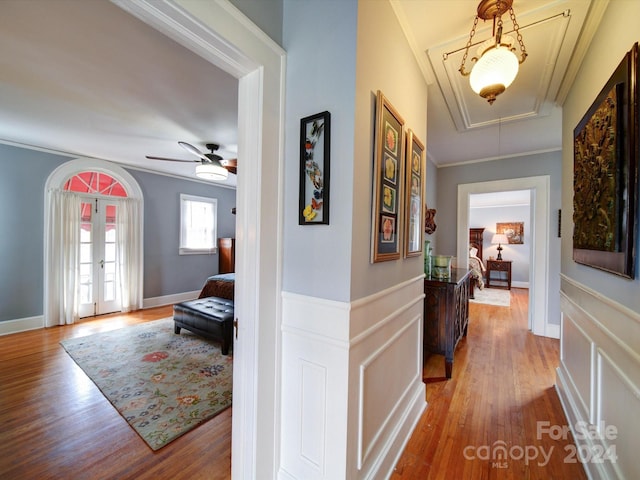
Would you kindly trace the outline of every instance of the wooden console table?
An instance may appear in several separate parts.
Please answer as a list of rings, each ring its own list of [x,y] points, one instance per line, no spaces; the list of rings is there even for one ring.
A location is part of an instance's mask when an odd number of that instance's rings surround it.
[[[460,339],[467,334],[469,305],[469,291],[471,275],[471,271],[463,269],[452,269],[450,278],[442,280],[431,277],[424,279],[424,319],[423,344],[425,352],[445,355],[445,368],[446,378],[451,378],[454,354],[455,349]]]
[[[511,273],[512,261],[504,260],[486,260],[486,287],[491,288],[501,288],[511,290]],[[492,275],[493,272],[496,275]]]

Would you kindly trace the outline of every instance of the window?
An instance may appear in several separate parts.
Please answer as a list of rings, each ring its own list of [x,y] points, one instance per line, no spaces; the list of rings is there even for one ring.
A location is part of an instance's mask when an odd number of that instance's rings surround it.
[[[217,253],[217,247],[216,243],[217,235],[217,199],[180,194],[181,214],[181,225],[179,253],[182,255],[189,254],[206,254]]]

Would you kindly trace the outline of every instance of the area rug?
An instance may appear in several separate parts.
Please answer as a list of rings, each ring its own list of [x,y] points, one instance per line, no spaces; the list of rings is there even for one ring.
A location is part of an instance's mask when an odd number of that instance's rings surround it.
[[[232,405],[232,356],[222,356],[219,343],[208,341],[183,329],[179,335],[173,333],[173,320],[169,318],[83,337],[64,340],[59,342],[78,365],[83,370],[130,425],[153,450],[158,449]]]
[[[470,299],[469,302],[476,303],[510,307],[510,290],[489,288],[480,289],[478,288],[474,289],[474,293],[475,299]]]

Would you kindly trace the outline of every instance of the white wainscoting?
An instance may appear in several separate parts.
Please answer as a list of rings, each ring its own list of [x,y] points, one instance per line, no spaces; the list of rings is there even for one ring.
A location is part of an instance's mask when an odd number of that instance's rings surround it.
[[[578,452],[583,454],[584,467],[591,479],[625,479],[640,478],[640,463],[637,458],[640,447],[640,354],[640,315],[563,275],[561,281],[561,308],[562,312],[560,365],[557,370],[557,388],[569,425],[572,429]],[[609,460],[615,456],[615,461]]]
[[[337,302],[283,292],[282,409],[280,479],[345,479],[388,478],[426,405],[426,392],[422,377],[422,344],[423,280],[421,276],[382,292],[350,303]]]

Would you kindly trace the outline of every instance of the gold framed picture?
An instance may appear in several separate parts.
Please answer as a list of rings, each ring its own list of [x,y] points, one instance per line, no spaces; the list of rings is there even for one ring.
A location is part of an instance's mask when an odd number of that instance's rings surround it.
[[[373,182],[372,234],[371,263],[400,259],[400,249],[402,244],[403,196],[404,181],[403,172],[405,142],[404,137],[404,121],[382,93],[378,90],[376,98],[375,143]]]

